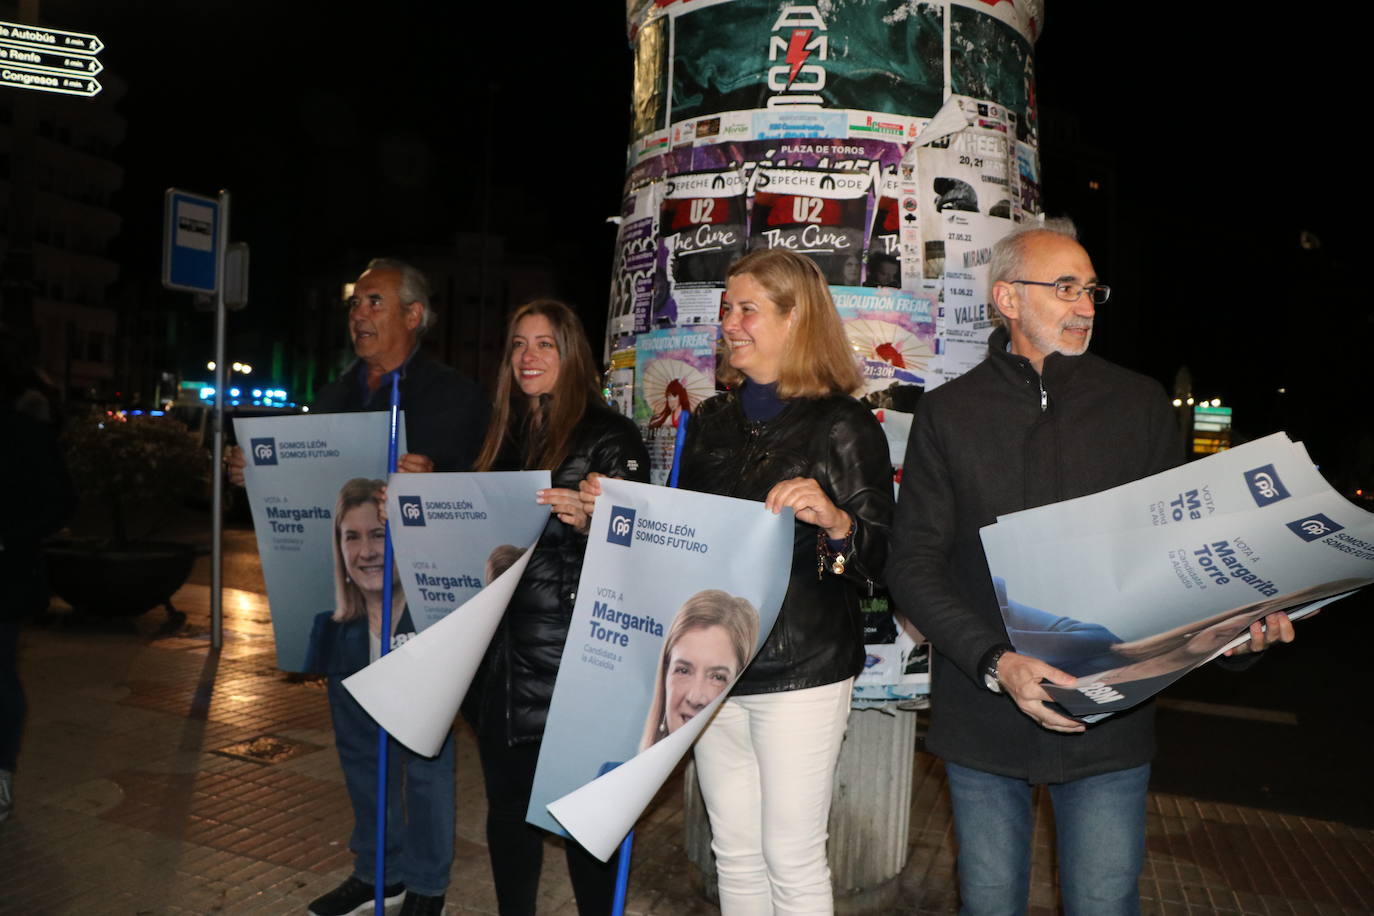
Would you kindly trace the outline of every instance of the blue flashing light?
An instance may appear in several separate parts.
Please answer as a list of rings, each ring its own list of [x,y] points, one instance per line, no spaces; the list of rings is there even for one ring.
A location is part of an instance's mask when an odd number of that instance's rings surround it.
[[[157,417],[166,416],[165,411],[159,410],[152,410],[149,415]]]
[[[214,398],[215,394],[215,388],[210,386],[200,388],[200,399],[205,400],[210,400]]]
[[[230,396],[236,398],[240,396],[241,392],[239,388],[231,388],[229,391]],[[237,401],[233,402],[237,404]]]
[[[264,395],[261,389],[253,389],[252,394],[254,398],[260,398]]]
[[[144,411],[137,409],[130,411],[130,416],[142,416],[144,413]]]

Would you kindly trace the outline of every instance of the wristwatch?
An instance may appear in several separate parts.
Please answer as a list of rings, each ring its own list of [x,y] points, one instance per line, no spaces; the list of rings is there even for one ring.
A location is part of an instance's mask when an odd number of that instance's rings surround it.
[[[1014,647],[1007,645],[999,645],[990,650],[984,657],[981,666],[983,685],[990,691],[997,694],[1003,693],[1003,688],[998,676],[998,667],[1001,657],[1009,651],[1014,651]]]

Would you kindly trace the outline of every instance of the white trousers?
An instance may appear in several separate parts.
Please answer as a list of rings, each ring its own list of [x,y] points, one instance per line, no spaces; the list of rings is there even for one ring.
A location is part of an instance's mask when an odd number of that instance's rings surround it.
[[[771,916],[833,913],[833,897],[826,853],[833,775],[849,714],[852,678],[838,683],[802,690],[728,698],[695,746],[697,773],[711,823],[722,916]]]

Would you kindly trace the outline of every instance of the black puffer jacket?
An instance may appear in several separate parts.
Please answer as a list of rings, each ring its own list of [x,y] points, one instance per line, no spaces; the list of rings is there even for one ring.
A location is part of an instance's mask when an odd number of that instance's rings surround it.
[[[856,527],[844,577],[827,572],[817,576],[817,527],[796,522],[791,578],[779,617],[763,648],[732,691],[735,695],[761,694],[814,687],[837,682],[860,672],[863,661],[862,625],[858,606],[859,591],[881,576],[893,512],[893,487],[888,447],[878,422],[856,399],[842,396],[791,400],[777,417],[767,422],[749,422],[734,391],[702,403],[689,426],[680,481],[681,488],[761,501],[775,484],[794,477],[815,478],[833,502],[855,519]]]
[[[488,651],[464,706],[464,714],[481,734],[505,738],[509,745],[538,741],[542,737],[554,684],[569,627],[587,538],[551,514]],[[577,427],[568,456],[552,474],[552,486],[575,489],[590,472],[641,482],[648,481],[649,458],[634,422],[598,403],[591,404]],[[512,441],[497,460],[495,470],[520,470],[523,443]]]

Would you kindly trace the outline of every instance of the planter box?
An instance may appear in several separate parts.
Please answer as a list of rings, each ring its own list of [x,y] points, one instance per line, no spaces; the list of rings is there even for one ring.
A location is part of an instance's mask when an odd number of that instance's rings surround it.
[[[172,542],[135,542],[117,547],[107,546],[98,547],[88,542],[68,541],[45,546],[51,590],[83,615],[120,617],[137,616],[160,604],[168,606],[171,596],[186,582],[198,551],[194,546]]]

